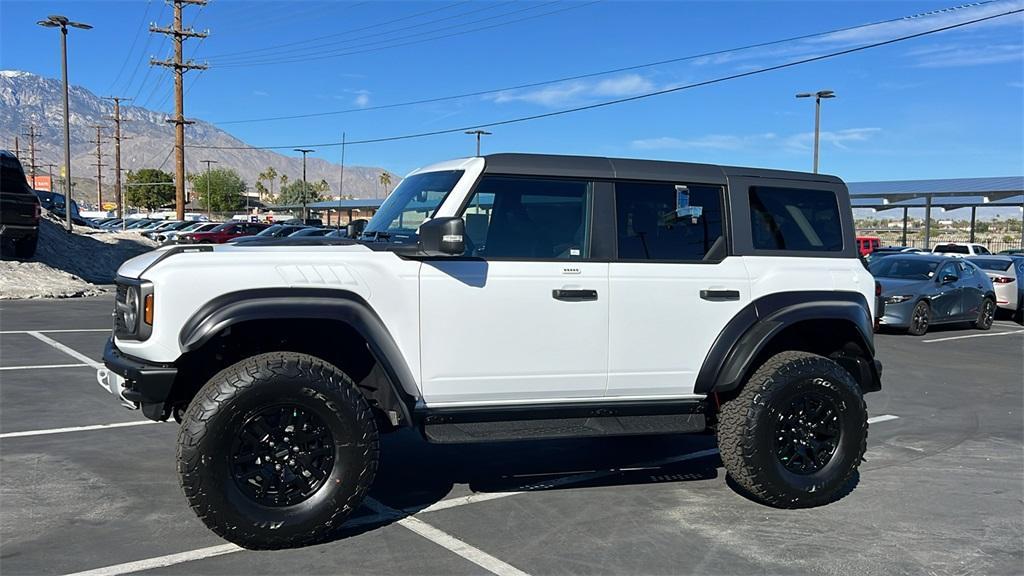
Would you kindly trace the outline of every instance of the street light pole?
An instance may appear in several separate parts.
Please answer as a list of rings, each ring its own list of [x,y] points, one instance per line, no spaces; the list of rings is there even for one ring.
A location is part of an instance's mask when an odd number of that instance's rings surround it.
[[[804,98],[815,97],[815,117],[814,140],[813,165],[813,172],[818,174],[819,153],[820,117],[821,100],[836,97],[834,91],[830,90],[822,90],[813,94],[809,93],[802,93],[796,94],[796,98]]]
[[[205,159],[199,162],[206,164],[206,172],[207,188],[206,192],[207,214],[208,220],[212,220],[210,186],[211,181],[210,172],[210,166],[214,163],[218,163],[218,161]]]
[[[69,96],[67,56],[67,50],[66,39],[68,26],[81,29],[92,29],[91,25],[71,21],[66,17],[58,15],[49,15],[46,20],[41,20],[36,23],[47,28],[60,28],[61,32],[62,72],[63,79],[64,137],[66,176],[65,198],[66,228],[68,233],[72,233],[72,204],[73,200],[71,179],[70,150],[69,105]]]
[[[476,156],[479,157],[481,150],[481,136],[487,135],[491,135],[493,133],[482,130],[478,129],[479,130],[473,130],[465,131],[465,134],[470,135],[476,135]]]
[[[302,193],[302,206],[303,204],[302,218],[304,225],[306,222],[308,217],[307,208],[307,192],[306,169],[306,155],[316,151],[312,149],[299,149],[297,148],[293,150],[302,153],[303,157],[302,182],[303,180]]]

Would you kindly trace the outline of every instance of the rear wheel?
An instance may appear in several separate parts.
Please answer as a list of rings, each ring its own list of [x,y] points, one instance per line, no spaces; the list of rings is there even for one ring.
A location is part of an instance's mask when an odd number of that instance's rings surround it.
[[[923,336],[927,331],[930,324],[930,305],[925,301],[920,301],[915,306],[911,315],[910,325],[908,328],[908,333],[917,336]]]
[[[867,415],[861,391],[848,372],[830,359],[804,352],[783,352],[772,357],[759,368],[736,397],[722,404],[719,419],[718,443],[721,457],[730,477],[755,499],[772,506],[787,508],[810,507],[829,503],[845,495],[845,490],[852,482],[866,447]]]
[[[979,311],[979,315],[974,324],[975,328],[982,330],[989,330],[992,326],[994,321],[996,310],[996,304],[991,298],[984,298]]]
[[[223,538],[247,548],[270,549],[307,545],[328,538],[360,505],[373,480],[378,462],[378,432],[370,407],[347,374],[320,359],[299,353],[278,352],[259,355],[242,361],[218,373],[200,391],[185,412],[178,438],[178,471],[183,491],[194,511],[209,528]]]

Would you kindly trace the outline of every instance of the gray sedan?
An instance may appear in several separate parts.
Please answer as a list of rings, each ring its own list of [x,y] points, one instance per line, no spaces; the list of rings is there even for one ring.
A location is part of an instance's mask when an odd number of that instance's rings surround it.
[[[986,330],[992,326],[996,308],[996,300],[992,282],[980,268],[965,259],[940,255],[908,254],[883,258],[872,263],[869,269],[881,286],[882,296],[885,306],[884,313],[879,322],[880,326],[902,329],[914,335],[924,335],[931,325],[959,322],[972,322],[977,329]]]

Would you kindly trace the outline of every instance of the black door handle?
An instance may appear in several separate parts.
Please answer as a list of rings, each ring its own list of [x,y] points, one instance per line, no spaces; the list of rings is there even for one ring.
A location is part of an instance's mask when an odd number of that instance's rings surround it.
[[[739,300],[740,295],[738,290],[700,290],[700,298],[709,301],[732,301]]]
[[[552,292],[552,297],[557,300],[568,301],[594,301],[598,299],[598,294],[596,290],[580,289],[576,290],[554,289]]]

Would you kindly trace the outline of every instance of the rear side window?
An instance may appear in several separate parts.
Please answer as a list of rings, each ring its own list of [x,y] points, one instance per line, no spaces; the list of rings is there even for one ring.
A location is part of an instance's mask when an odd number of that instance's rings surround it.
[[[975,245],[975,249],[977,254],[983,254],[987,255],[991,254],[988,249],[983,246],[977,245]]]
[[[701,261],[711,252],[712,248],[723,243],[722,201],[723,191],[719,186],[681,185],[666,183],[633,183],[619,182],[615,184],[618,255],[619,260],[656,260]],[[679,209],[681,197],[689,208]]]
[[[766,187],[751,187],[749,197],[753,247],[760,250],[797,251],[842,251],[843,245],[840,214],[835,194],[831,191]]]

